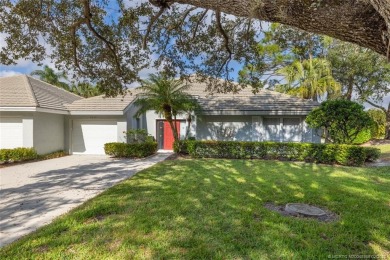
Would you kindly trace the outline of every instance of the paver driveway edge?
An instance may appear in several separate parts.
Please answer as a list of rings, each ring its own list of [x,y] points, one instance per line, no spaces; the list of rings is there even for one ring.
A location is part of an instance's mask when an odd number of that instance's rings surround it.
[[[49,223],[54,219],[99,194],[108,188],[132,176],[138,172],[166,159],[171,153],[159,153],[154,156],[139,160],[115,159],[104,156],[73,155],[60,158],[13,166],[0,169],[0,247],[10,243],[35,230]]]

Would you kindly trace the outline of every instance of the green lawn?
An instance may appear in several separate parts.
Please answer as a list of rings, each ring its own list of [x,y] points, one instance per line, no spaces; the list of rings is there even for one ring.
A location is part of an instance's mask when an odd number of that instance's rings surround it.
[[[284,162],[248,160],[174,160],[161,163],[112,188],[45,227],[15,243],[0,250],[0,259],[74,259],[169,259],[173,258],[188,259],[323,259],[331,255],[373,255],[385,258],[390,256],[390,167],[374,168],[358,168]],[[310,219],[301,219],[282,216],[263,207],[266,202],[273,202],[280,205],[290,202],[301,202],[318,205],[338,214],[340,218],[338,222],[326,223]]]

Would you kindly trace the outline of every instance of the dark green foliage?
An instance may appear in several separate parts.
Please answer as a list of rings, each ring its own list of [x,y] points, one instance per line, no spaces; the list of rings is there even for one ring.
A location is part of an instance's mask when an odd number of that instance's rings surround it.
[[[258,142],[215,141],[180,141],[182,149],[180,153],[188,154],[192,157],[197,158],[216,158],[239,159],[269,159],[312,162],[317,163],[346,165],[351,166],[361,166],[367,161],[373,161],[379,158],[380,154],[379,149],[349,145],[327,144],[299,143]],[[174,144],[175,152],[178,152],[178,143]]]
[[[113,142],[115,143],[107,143],[104,145],[105,153],[112,156],[116,157],[137,158],[141,158],[149,156],[157,152],[157,143],[155,142],[132,143],[131,144],[123,143],[117,143]]]
[[[24,148],[20,147],[22,148],[6,149],[0,149],[0,162],[5,163],[13,162],[18,161],[23,161],[37,159],[38,155],[34,148]]]
[[[364,111],[364,107],[358,103],[347,100],[329,100],[324,102],[317,108],[310,112],[306,119],[306,122],[311,128],[316,129],[323,128],[328,135],[326,138],[332,142],[340,144],[352,144],[357,137],[359,133],[366,129],[369,129],[373,123],[369,115]]]

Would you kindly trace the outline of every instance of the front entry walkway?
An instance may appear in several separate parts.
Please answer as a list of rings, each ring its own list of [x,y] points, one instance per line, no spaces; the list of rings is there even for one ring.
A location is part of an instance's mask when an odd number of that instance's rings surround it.
[[[65,213],[121,181],[132,176],[141,170],[145,169],[169,157],[173,153],[158,153],[157,155],[144,159],[135,160],[125,159],[115,159],[104,156],[75,155],[49,160],[8,167],[0,169],[0,247],[5,245],[49,223],[56,217]]]

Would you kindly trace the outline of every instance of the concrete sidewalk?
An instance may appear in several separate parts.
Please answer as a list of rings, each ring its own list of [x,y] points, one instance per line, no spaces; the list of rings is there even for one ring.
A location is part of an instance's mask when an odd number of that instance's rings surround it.
[[[107,156],[72,155],[60,158],[13,166],[0,169],[0,248],[48,223],[58,216],[65,213],[121,181],[132,176],[138,172],[166,159],[171,153],[158,153],[157,155],[144,159],[137,160],[123,159],[114,159]]]

